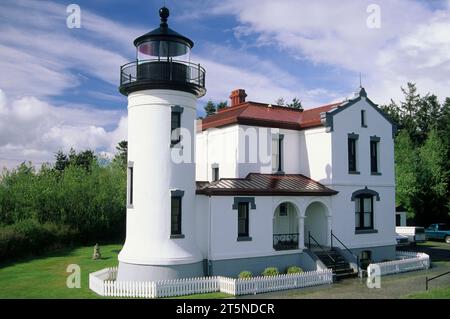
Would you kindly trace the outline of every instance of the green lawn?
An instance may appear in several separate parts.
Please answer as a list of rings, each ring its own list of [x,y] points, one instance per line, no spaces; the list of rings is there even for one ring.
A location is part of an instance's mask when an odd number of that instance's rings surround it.
[[[118,264],[117,257],[122,245],[106,245],[100,247],[102,258],[101,260],[92,260],[93,247],[85,247],[74,249],[61,250],[38,257],[5,264],[0,264],[0,298],[101,298],[89,289],[88,281],[89,273],[108,267],[116,266]],[[66,272],[67,266],[71,264],[76,264],[80,266],[81,272],[81,288],[68,289],[66,283],[66,279],[71,274]]]
[[[38,257],[21,260],[16,262],[0,264],[0,299],[11,298],[37,298],[41,299],[54,298],[62,299],[91,298],[104,298],[89,290],[89,273],[108,267],[118,266],[117,256],[123,245],[105,245],[99,247],[103,258],[100,260],[92,260],[93,247],[85,247],[61,250]],[[71,274],[66,272],[67,266],[71,264],[76,264],[80,266],[81,272],[81,288],[68,288],[66,284],[67,277]],[[217,292],[215,293],[194,295],[177,297],[181,299],[213,299],[229,297],[227,294]]]
[[[427,291],[419,293],[409,295],[408,298],[413,299],[450,299],[450,286],[444,288],[434,289]]]

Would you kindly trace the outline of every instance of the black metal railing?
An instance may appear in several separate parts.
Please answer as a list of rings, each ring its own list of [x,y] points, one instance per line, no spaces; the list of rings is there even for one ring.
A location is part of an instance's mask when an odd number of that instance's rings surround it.
[[[331,250],[333,247],[333,238],[337,240],[342,246],[346,251],[356,258],[357,268],[359,273],[360,266],[359,257],[360,256],[355,255],[338,237],[334,234],[332,230],[331,231],[330,242]]]
[[[308,248],[311,249],[311,238],[317,246],[319,248],[328,256],[333,263],[334,264],[336,264],[336,260],[329,254],[327,249],[326,249],[321,245],[319,243],[316,239],[312,236],[310,231],[308,231]]]
[[[428,283],[433,280],[448,274],[450,274],[450,271],[448,271],[446,272],[441,274],[430,278],[426,277],[426,289],[427,291],[429,287]]]
[[[276,250],[287,250],[298,249],[299,241],[299,234],[297,233],[292,233],[288,234],[274,234],[273,237],[273,248]]]
[[[198,64],[170,59],[166,61],[160,60],[144,60],[134,61],[124,65],[121,67],[120,86],[131,84],[140,81],[155,81],[159,82],[164,81],[171,81],[181,83],[185,83],[197,86],[201,88],[205,88],[205,69]]]

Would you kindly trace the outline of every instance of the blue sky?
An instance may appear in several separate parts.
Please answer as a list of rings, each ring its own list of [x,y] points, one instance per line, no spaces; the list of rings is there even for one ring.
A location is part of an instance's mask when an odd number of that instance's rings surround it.
[[[232,89],[246,88],[249,100],[272,103],[281,96],[288,100],[298,96],[307,108],[341,100],[351,96],[357,89],[361,71],[364,85],[371,99],[380,104],[401,98],[400,86],[409,81],[416,82],[422,94],[433,91],[442,99],[450,94],[450,16],[449,1],[384,0],[380,1],[350,0],[339,1],[263,0],[166,0],[171,12],[169,26],[196,42],[190,60],[203,64],[207,71],[207,95],[199,101],[199,115],[206,100],[226,101]],[[118,94],[119,66],[135,58],[133,39],[159,25],[158,10],[165,1],[133,0],[92,0],[74,1],[81,7],[81,29],[68,29],[66,23],[68,1],[3,0],[0,6],[0,131],[0,166],[13,166],[24,160],[30,160],[37,164],[51,160],[58,149],[91,149],[111,155],[117,142],[126,138],[127,125],[126,98]],[[369,28],[367,22],[373,12],[368,6],[378,4],[380,28]]]

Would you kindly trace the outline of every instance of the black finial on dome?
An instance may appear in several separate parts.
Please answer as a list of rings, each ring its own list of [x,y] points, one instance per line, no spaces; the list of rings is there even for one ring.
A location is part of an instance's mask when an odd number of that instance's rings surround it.
[[[168,27],[167,20],[168,22],[168,18],[170,14],[169,8],[163,7],[159,10],[160,19],[161,17],[161,22],[160,26],[163,27]]]

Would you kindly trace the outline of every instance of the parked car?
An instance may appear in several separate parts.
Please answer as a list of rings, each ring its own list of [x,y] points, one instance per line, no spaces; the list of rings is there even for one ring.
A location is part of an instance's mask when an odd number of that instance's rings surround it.
[[[427,239],[436,240],[443,240],[447,243],[450,244],[450,226],[444,223],[437,223],[429,226],[425,231]]]
[[[409,242],[409,244],[413,244],[425,242],[426,240],[425,230],[424,227],[414,226],[399,226],[401,227],[396,227],[396,232],[398,235],[402,235],[407,237]]]
[[[404,235],[397,234],[396,236],[397,246],[408,246],[410,243],[408,237]]]

